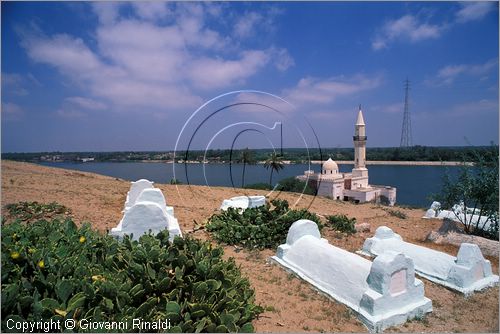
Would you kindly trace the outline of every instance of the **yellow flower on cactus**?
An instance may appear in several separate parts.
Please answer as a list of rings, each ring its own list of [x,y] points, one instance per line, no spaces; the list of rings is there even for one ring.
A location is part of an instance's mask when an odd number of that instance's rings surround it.
[[[35,252],[35,249],[33,248],[29,248],[28,251],[31,255],[32,254]]]
[[[86,240],[87,239],[83,236],[82,235],[79,239],[80,244],[81,243],[84,243]]]
[[[19,259],[20,257],[20,253],[16,251],[15,251],[11,253],[11,258],[15,260]]]
[[[44,261],[42,260],[41,260],[38,262],[38,266],[41,270],[42,269],[45,267]]]

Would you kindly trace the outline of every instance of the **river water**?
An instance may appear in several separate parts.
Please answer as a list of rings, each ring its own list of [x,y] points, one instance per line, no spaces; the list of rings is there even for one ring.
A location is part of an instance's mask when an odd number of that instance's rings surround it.
[[[186,164],[175,164],[175,177],[174,173],[174,164],[170,163],[150,162],[94,162],[82,163],[60,162],[46,162],[41,165],[91,172],[132,181],[143,178],[159,183],[169,183],[174,177],[184,184],[237,187],[241,187],[243,164]],[[397,203],[424,208],[428,208],[432,201],[428,198],[432,194],[438,193],[441,189],[443,176],[447,170],[453,175],[458,173],[459,167],[427,166],[405,166],[383,165],[372,165],[367,167],[369,171],[369,183],[375,185],[389,185],[397,188]],[[245,165],[245,184],[260,183],[269,183],[270,171],[265,169],[263,165]],[[299,175],[310,167],[305,164],[286,165],[283,170],[273,174],[273,184],[284,178]],[[350,172],[352,165],[339,165],[340,172]],[[320,171],[322,165],[314,164],[309,168],[316,172]]]

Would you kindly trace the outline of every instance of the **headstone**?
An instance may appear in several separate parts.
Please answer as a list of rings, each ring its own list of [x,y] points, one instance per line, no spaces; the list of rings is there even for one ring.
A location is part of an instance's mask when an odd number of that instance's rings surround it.
[[[137,198],[136,202],[149,201],[159,204],[165,211],[166,213],[171,215],[174,216],[174,208],[170,206],[167,206],[165,198],[161,190],[157,188],[147,188],[149,189],[144,189]]]
[[[169,233],[169,239],[173,240],[175,236],[183,237],[177,220],[174,216],[174,212],[173,207],[166,206],[166,201],[164,196],[160,189],[153,188],[153,182],[143,179],[133,182],[127,196],[127,198],[123,212],[123,216],[117,227],[111,229],[109,234],[121,239],[124,235],[133,235],[133,239],[138,240],[144,234],[150,231],[155,234],[167,229]]]
[[[230,199],[224,200],[220,208],[220,209],[224,211],[231,207],[231,208],[235,208],[244,210],[248,208],[252,208],[257,207],[264,206],[266,202],[265,196],[237,196]]]
[[[127,194],[127,196],[125,204],[125,210],[130,207],[134,205],[138,197],[144,189],[148,189],[153,188],[153,184],[154,182],[144,179],[139,179],[141,180],[131,182],[131,186],[129,191]]]
[[[355,224],[355,228],[357,232],[370,232],[371,227],[369,223],[357,223],[359,224]]]
[[[387,252],[399,252],[404,254],[412,259],[415,265],[415,270],[419,275],[432,281],[463,293],[469,294],[496,284],[500,278],[492,274],[491,263],[483,257],[481,251],[477,245],[468,243],[462,243],[456,258],[445,253],[403,241],[400,236],[387,227],[382,226],[377,229],[374,237],[366,239],[361,253],[370,256],[380,256]]]
[[[358,316],[370,331],[380,331],[388,327],[403,323],[409,319],[422,316],[426,313],[432,311],[432,302],[424,296],[424,288],[422,282],[415,278],[412,260],[400,253],[390,252],[376,258],[373,263],[362,257],[329,244],[327,240],[321,238],[317,224],[309,220],[299,220],[292,225],[289,230],[286,243],[279,246],[276,255],[271,259],[289,271],[293,272],[330,297],[346,305],[356,312]]]

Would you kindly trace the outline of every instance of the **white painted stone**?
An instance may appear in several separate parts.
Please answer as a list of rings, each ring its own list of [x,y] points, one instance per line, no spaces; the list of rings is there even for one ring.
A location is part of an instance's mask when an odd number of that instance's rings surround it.
[[[479,215],[479,210],[471,208],[465,208],[463,203],[454,205],[451,210],[441,210],[441,204],[438,202],[433,202],[430,208],[422,218],[428,219],[429,218],[445,219],[449,219],[463,224],[463,221],[470,221],[472,226],[476,227],[476,223],[480,229],[487,231],[490,229],[491,223],[489,217]]]
[[[145,189],[141,192],[136,201],[136,202],[149,201],[159,204],[164,210],[167,214],[174,216],[174,208],[170,206],[167,206],[167,204],[164,196],[161,190],[157,188],[148,188],[150,189]]]
[[[153,188],[153,182],[143,179],[131,183],[131,188],[127,195],[127,200],[123,212],[123,216],[117,227],[111,229],[109,234],[118,238],[122,238],[125,234],[129,235],[133,234],[133,239],[138,240],[144,234],[150,231],[154,234],[166,229],[169,231],[169,239],[173,240],[175,236],[183,237],[177,220],[174,216],[174,212],[173,207],[166,206],[166,201],[164,196],[160,189]]]
[[[237,196],[230,199],[224,200],[220,208],[221,210],[225,211],[231,207],[245,210],[244,209],[257,207],[264,206],[266,202],[265,196]]]
[[[436,218],[437,216],[436,211],[432,209],[428,209],[423,217],[424,218],[428,219],[431,218]]]
[[[430,207],[430,209],[435,210],[433,211],[437,211],[441,210],[441,203],[436,201],[433,201],[433,202]]]
[[[293,272],[325,294],[346,305],[356,312],[363,323],[372,331],[381,331],[388,327],[402,323],[411,318],[419,317],[432,310],[432,302],[424,296],[424,288],[422,282],[415,278],[412,260],[400,253],[390,252],[376,258],[373,263],[362,257],[329,244],[327,240],[321,238],[317,225],[309,220],[299,220],[293,224],[289,230],[286,244],[279,245],[276,256],[271,259],[287,269]]]
[[[125,204],[125,210],[131,207],[135,204],[138,197],[144,189],[146,189],[153,188],[153,184],[154,182],[144,179],[139,179],[141,180],[131,182],[131,186],[129,191],[127,194],[127,196]]]
[[[412,259],[415,265],[415,270],[419,275],[437,283],[466,294],[494,285],[498,282],[499,277],[492,274],[490,261],[485,260],[478,246],[474,244],[466,243],[461,244],[457,257],[454,257],[445,253],[403,241],[400,236],[387,227],[382,226],[377,229],[374,237],[366,239],[361,253],[370,256],[379,256],[389,252],[399,252],[404,254]]]

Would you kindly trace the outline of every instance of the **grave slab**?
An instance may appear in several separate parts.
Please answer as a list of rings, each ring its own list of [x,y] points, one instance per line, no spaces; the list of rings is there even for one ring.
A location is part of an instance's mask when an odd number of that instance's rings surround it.
[[[386,252],[399,252],[404,254],[413,260],[417,274],[434,282],[468,295],[476,291],[481,290],[498,283],[499,277],[492,274],[491,263],[483,257],[481,251],[477,245],[469,243],[462,243],[458,252],[457,257],[431,249],[403,241],[400,235],[396,234],[389,227],[382,226],[377,229],[374,237],[366,239],[360,253],[369,256],[378,256],[382,255]]]
[[[317,225],[309,220],[299,220],[292,225],[289,230],[286,243],[279,246],[276,255],[270,259],[311,284],[317,289],[328,296],[346,305],[354,311],[370,331],[377,332],[394,325],[398,325],[410,319],[423,316],[426,312],[432,312],[432,302],[424,296],[423,282],[415,278],[412,260],[401,253],[389,252],[377,258],[372,262],[362,257],[329,244],[327,240],[321,238]]]
[[[221,210],[226,211],[229,207],[234,208],[243,209],[258,207],[265,205],[266,201],[265,196],[236,196],[238,197],[233,197],[229,199],[224,200],[220,208]]]
[[[132,207],[136,202],[138,197],[144,189],[148,189],[153,188],[153,182],[146,179],[142,179],[135,181],[131,182],[131,186],[129,191],[128,191],[124,209],[126,210],[128,208]]]
[[[131,183],[131,187],[128,193],[122,218],[118,225],[109,232],[110,235],[120,239],[125,235],[129,235],[133,234],[133,240],[138,240],[144,234],[150,231],[155,234],[166,229],[169,231],[169,239],[173,240],[175,236],[183,237],[178,222],[174,215],[173,207],[167,206],[165,198],[161,190],[153,187],[153,182],[143,179]]]

